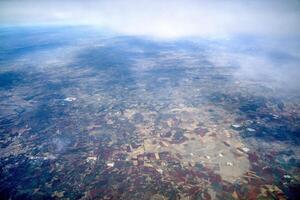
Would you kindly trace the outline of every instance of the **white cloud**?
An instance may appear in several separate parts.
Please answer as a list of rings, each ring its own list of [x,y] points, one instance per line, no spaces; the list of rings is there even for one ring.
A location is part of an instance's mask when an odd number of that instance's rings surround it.
[[[136,35],[144,35],[160,37],[209,36],[220,36],[236,34],[250,34],[278,36],[296,36],[300,35],[300,29],[298,25],[300,17],[300,2],[295,0],[288,0],[284,1],[276,0],[258,0],[248,1],[228,0],[222,1],[212,0],[208,1],[200,0],[166,0],[162,1],[156,0],[90,0],[92,1],[68,0],[63,1],[53,0],[38,1],[30,0],[19,1],[13,0],[0,1],[0,22],[6,24],[68,24],[79,25],[83,24],[92,25],[103,27],[125,34]]]

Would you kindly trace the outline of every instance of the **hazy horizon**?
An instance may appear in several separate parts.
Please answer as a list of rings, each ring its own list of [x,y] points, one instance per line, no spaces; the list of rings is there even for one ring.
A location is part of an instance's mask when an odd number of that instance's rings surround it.
[[[16,1],[1,0],[0,3],[0,24],[6,25],[89,25],[109,29],[118,33],[130,35],[143,35],[162,38],[174,38],[191,36],[212,37],[226,37],[232,35],[241,34],[261,36],[284,37],[300,37],[299,21],[300,17],[300,2],[296,0],[280,1],[281,0],[245,1],[230,0],[224,1],[204,1],[188,0],[190,1],[176,0],[171,1],[143,0],[139,1],[131,0],[125,1],[115,0],[111,1],[105,0],[100,0],[82,1],[78,0],[72,1],[68,0],[64,1],[53,0],[37,1],[32,0]]]

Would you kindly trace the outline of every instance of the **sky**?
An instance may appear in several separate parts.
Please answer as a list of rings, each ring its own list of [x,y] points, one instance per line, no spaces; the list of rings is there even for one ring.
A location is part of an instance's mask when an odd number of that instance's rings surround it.
[[[219,37],[239,34],[286,37],[296,37],[300,36],[300,0],[294,0],[218,0],[123,0],[20,0],[0,0],[0,25],[90,25],[114,31],[119,33],[131,35],[144,35],[156,37],[186,37],[190,36],[211,37]]]

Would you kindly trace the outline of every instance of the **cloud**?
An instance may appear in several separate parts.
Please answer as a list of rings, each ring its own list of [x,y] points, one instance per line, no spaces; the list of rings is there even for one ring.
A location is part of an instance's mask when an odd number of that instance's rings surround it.
[[[89,1],[69,0],[64,1],[52,0],[37,1],[31,0],[15,1],[17,0],[2,0],[0,3],[0,23],[5,24],[19,24],[23,25],[40,24],[44,25],[53,24],[90,25],[102,27],[124,34],[135,35],[145,35],[157,37],[175,37],[198,36],[224,36],[236,34],[250,34],[268,36],[300,36],[300,29],[298,25],[300,17],[300,2],[295,0],[288,0],[284,1],[276,0],[260,0],[246,1],[228,0],[222,1],[212,0],[208,1],[200,0],[166,0],[162,1],[156,0],[93,0]]]

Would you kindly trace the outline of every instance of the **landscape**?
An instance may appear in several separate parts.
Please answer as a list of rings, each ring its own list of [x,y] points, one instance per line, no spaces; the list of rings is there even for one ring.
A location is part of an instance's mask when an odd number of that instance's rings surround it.
[[[263,35],[238,34],[221,37],[185,36],[165,39],[144,35],[125,34],[108,29],[87,25],[23,25],[0,25],[0,199],[148,199],[152,200],[175,199],[240,199],[279,200],[300,198],[300,42],[297,37],[267,37]]]

